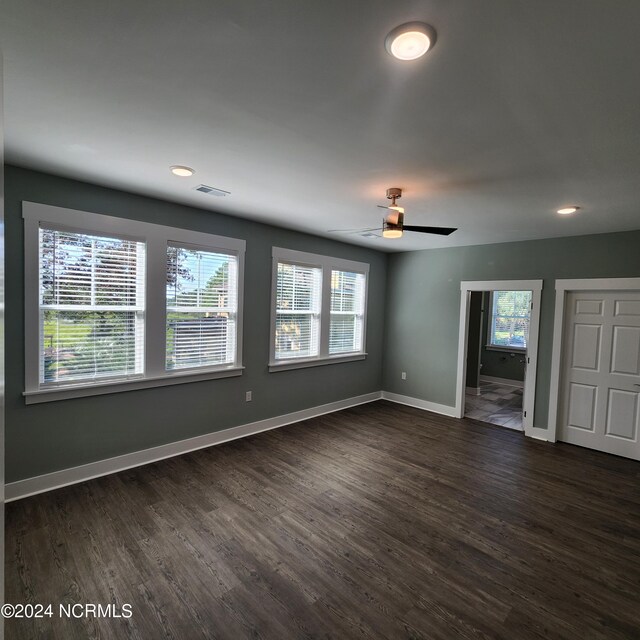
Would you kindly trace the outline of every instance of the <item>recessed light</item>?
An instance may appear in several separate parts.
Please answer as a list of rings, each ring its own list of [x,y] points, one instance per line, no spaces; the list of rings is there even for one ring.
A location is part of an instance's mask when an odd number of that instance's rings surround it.
[[[581,208],[577,206],[568,206],[570,207],[565,207],[558,210],[557,211],[558,214],[563,215],[568,215],[572,214],[576,212]]]
[[[387,36],[385,40],[385,47],[388,53],[397,59],[405,61],[414,60],[421,57],[435,44],[436,38],[436,33],[435,29],[426,23],[418,22],[410,22],[399,26],[393,29]]]
[[[192,168],[185,166],[175,165],[170,167],[171,172],[175,175],[181,177],[188,177],[192,176],[195,172]]]

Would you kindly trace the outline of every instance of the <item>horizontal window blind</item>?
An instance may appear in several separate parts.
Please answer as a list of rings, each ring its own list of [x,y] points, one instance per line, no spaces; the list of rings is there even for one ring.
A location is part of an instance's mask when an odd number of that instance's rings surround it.
[[[331,271],[331,299],[329,345],[329,354],[356,352],[363,350],[364,307],[365,299],[365,274],[336,270]]]
[[[125,378],[141,374],[144,368],[145,244],[139,241],[73,232],[41,227],[39,232],[40,250],[39,254],[40,364],[40,384],[45,387],[108,378]]]
[[[166,370],[177,370],[218,365],[233,364],[235,360],[237,335],[238,285],[238,258],[234,255],[172,244],[167,247],[167,279],[166,286],[167,308],[166,343]]]
[[[531,303],[531,291],[493,291],[492,296],[490,334],[490,345],[501,347],[519,349],[526,349],[529,331]]]
[[[276,297],[275,360],[318,356],[319,351],[322,268],[317,267],[278,262],[277,269]]]

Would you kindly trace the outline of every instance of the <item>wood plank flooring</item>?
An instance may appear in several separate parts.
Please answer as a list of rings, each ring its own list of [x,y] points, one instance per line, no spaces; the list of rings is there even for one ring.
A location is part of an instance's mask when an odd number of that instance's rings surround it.
[[[563,444],[554,445],[528,440],[520,433],[468,420],[456,420],[385,402],[377,402],[7,505],[6,602],[53,603],[57,614],[51,619],[7,621],[7,639],[137,638],[146,640],[335,638],[438,639],[474,638],[611,640],[640,637],[640,465],[635,462]],[[60,603],[132,604],[133,614],[130,619],[59,618],[56,611]]]

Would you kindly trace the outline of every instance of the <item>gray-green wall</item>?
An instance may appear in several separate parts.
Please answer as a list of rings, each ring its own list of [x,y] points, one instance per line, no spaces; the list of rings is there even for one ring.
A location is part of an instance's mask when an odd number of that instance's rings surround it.
[[[565,278],[640,277],[640,231],[629,232],[401,253],[390,255],[388,270],[383,388],[387,391],[450,406],[455,405],[460,293],[460,281],[468,280],[543,279],[539,356],[534,425],[546,429],[547,422],[554,311],[554,280]],[[407,372],[407,380],[401,380],[401,371]]]
[[[371,392],[381,390],[383,328],[387,255],[379,252],[253,222],[14,167],[6,167],[6,363],[6,477],[9,482],[231,427]],[[246,239],[245,299],[243,344],[245,372],[239,377],[24,406],[24,382],[23,235],[21,204],[24,200]],[[268,373],[272,245],[351,259],[370,263],[366,360],[276,373]],[[245,390],[253,390],[253,402],[244,402]]]
[[[482,366],[479,375],[501,378],[508,380],[519,381],[524,381],[525,363],[525,354],[521,352],[513,352],[492,350],[483,345],[481,355],[481,362]]]

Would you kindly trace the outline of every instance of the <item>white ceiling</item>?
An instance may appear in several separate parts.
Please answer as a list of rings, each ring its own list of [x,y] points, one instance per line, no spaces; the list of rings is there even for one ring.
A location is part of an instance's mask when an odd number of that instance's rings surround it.
[[[11,163],[318,234],[334,228],[372,227],[380,222],[386,187],[403,187],[407,224],[455,226],[460,230],[447,238],[408,233],[400,240],[367,239],[354,234],[337,238],[390,251],[486,243],[640,228],[640,2],[633,0],[428,0],[422,2],[399,0],[128,0],[86,1],[4,0],[1,32],[5,61],[6,158]],[[384,37],[391,28],[410,20],[429,21],[438,31],[437,45],[425,58],[407,64],[393,59],[384,51]],[[232,192],[226,199],[203,195],[191,189],[200,182]],[[178,179],[168,172],[172,164],[187,164],[198,171],[192,178]],[[584,208],[578,216],[561,218],[553,212],[560,206],[575,203]]]

